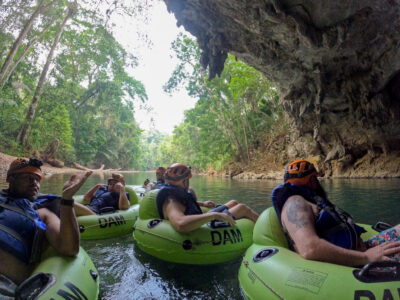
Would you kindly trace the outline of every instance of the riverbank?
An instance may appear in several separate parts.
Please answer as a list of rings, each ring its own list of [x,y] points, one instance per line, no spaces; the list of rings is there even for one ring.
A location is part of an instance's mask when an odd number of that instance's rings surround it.
[[[86,171],[75,168],[67,167],[57,168],[59,167],[54,167],[47,163],[43,163],[45,164],[41,167],[44,176],[50,176],[56,174],[75,174],[82,173],[86,172]],[[3,175],[5,176],[10,165],[13,160],[17,158],[18,157],[11,156],[0,152],[0,176]],[[94,172],[110,173],[112,172],[125,173],[136,172],[134,171],[123,171],[117,170],[119,171],[111,170],[94,170]]]
[[[373,158],[367,155],[351,164],[346,164],[336,161],[325,165],[320,157],[311,157],[305,158],[317,166],[325,178],[400,178],[400,152],[393,153]],[[285,164],[272,160],[270,155],[259,155],[259,157],[251,159],[251,163],[233,163],[227,166],[225,170],[219,171],[210,168],[207,172],[199,173],[202,175],[231,178],[242,180],[252,180],[283,179]],[[45,163],[41,168],[45,176],[50,176],[54,174],[64,174],[83,173],[83,170],[68,167],[58,168]],[[16,157],[0,153],[0,176],[6,174],[10,164]],[[108,173],[113,172],[128,173],[137,171],[132,171],[98,170],[97,172]]]
[[[323,158],[319,156],[307,157],[305,159],[313,163],[321,173],[322,177],[327,178],[400,178],[400,152],[393,152],[388,154],[384,154],[374,157],[368,154],[357,160],[348,162],[336,160],[325,163]],[[285,165],[293,160],[286,157],[285,162],[277,161],[272,152],[264,155],[259,154],[257,157],[251,159],[250,163],[236,163],[228,165],[224,171],[216,171],[210,168],[205,175],[221,177],[227,177],[235,179],[253,180],[266,179],[283,179]]]
[[[65,167],[61,168],[54,167],[46,163],[42,166],[42,170],[45,176],[46,175],[59,174],[68,173],[77,173],[84,172],[83,170],[79,170],[74,168]],[[0,153],[0,174],[6,174],[9,167],[11,163],[16,157],[12,156],[2,153]]]

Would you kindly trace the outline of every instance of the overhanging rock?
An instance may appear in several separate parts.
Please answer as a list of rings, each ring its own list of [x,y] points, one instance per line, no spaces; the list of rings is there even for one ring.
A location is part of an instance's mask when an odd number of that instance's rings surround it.
[[[221,72],[228,52],[263,72],[279,88],[281,103],[288,115],[292,130],[290,146],[288,150],[290,157],[319,156],[326,162],[352,163],[368,154],[371,158],[400,150],[400,0],[385,0],[381,1],[363,0],[324,1],[316,0],[281,1],[277,0],[218,0],[165,0],[168,10],[174,12],[179,24],[196,37],[203,52],[202,64],[209,67],[211,78]]]

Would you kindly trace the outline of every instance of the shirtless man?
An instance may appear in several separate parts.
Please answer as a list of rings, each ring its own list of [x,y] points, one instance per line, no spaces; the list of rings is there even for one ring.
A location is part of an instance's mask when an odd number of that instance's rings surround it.
[[[174,228],[178,232],[189,232],[198,228],[209,221],[215,220],[226,221],[233,227],[236,223],[235,219],[247,218],[255,222],[259,215],[246,205],[233,200],[229,201],[225,205],[217,206],[211,201],[202,202],[198,202],[193,190],[189,186],[189,180],[192,176],[190,168],[181,163],[175,163],[168,167],[165,174],[165,179],[166,185],[157,193],[157,208],[161,218],[169,220]],[[202,213],[200,206],[214,207],[206,213]]]

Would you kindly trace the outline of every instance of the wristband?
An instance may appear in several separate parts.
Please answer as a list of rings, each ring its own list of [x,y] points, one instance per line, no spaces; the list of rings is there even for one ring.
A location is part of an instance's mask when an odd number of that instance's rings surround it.
[[[61,205],[63,205],[73,207],[74,205],[74,200],[69,200],[61,198]]]

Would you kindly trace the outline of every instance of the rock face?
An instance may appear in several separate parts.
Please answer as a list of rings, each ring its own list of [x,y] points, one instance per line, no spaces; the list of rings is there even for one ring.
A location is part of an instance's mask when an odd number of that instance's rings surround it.
[[[169,11],[174,12],[179,24],[196,37],[202,50],[202,64],[209,67],[211,78],[221,72],[228,52],[263,72],[279,89],[281,101],[292,129],[288,151],[289,157],[318,157],[318,163],[330,172],[351,165],[367,156],[371,159],[400,152],[400,0],[351,0],[335,1],[301,0],[164,0]]]

